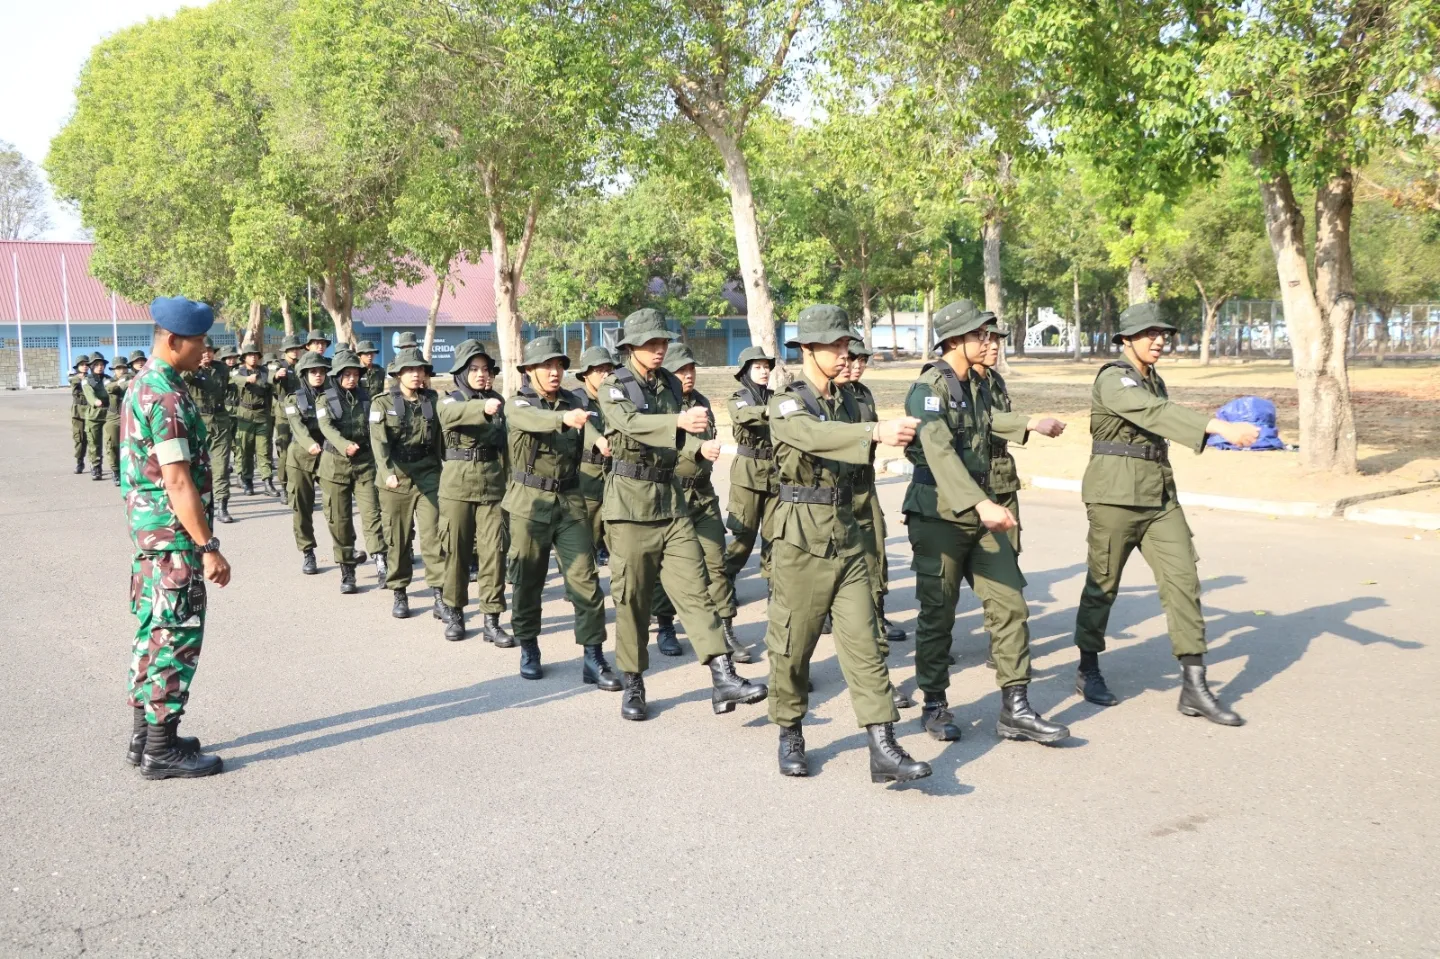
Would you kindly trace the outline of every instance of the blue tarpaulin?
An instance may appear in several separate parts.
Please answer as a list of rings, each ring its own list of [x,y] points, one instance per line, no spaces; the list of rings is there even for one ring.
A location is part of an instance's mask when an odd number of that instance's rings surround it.
[[[1251,451],[1281,450],[1288,449],[1278,436],[1275,407],[1272,401],[1256,396],[1243,396],[1228,402],[1217,411],[1216,416],[1221,421],[1250,423],[1260,428],[1260,435],[1255,444],[1247,449]],[[1219,436],[1212,434],[1207,439],[1207,445],[1214,448],[1228,450],[1243,449],[1227,442]]]

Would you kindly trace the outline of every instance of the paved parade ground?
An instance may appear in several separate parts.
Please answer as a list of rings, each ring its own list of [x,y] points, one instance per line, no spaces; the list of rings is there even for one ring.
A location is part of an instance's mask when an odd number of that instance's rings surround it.
[[[183,729],[225,758],[225,773],[209,780],[148,782],[122,760],[131,717],[123,690],[134,623],[128,612],[129,543],[118,489],[71,473],[68,390],[0,395],[0,577],[5,597],[5,763],[0,768],[0,956],[520,956],[1433,957],[1440,953],[1440,633],[1440,538],[1394,529],[1191,510],[1209,623],[1211,684],[1248,722],[1228,729],[1177,714],[1178,674],[1148,568],[1134,557],[1113,616],[1104,672],[1121,705],[1103,710],[1076,697],[1071,629],[1084,573],[1085,514],[1073,494],[1022,492],[1035,663],[1034,706],[1073,731],[1063,748],[1000,741],[993,730],[1000,699],[984,657],[977,602],[963,591],[951,699],[965,738],[946,746],[919,732],[919,709],[902,711],[900,742],[935,775],[905,787],[875,786],[829,640],[818,651],[808,741],[812,778],[782,779],[763,704],[712,716],[706,671],[694,658],[651,657],[649,722],[622,722],[618,697],[580,684],[580,656],[557,575],[546,592],[543,681],[517,677],[518,650],[444,641],[426,588],[412,589],[413,618],[398,623],[367,565],[358,596],[342,596],[321,522],[321,576],[301,577],[287,509],[270,497],[233,498],[236,525],[217,527],[235,575],[228,589],[211,588],[206,641]],[[913,694],[913,573],[898,511],[904,480],[881,481],[890,524],[891,618],[912,633],[891,655],[895,682]],[[740,582],[739,635],[760,653],[765,590],[753,563]],[[765,660],[739,670],[763,678]]]

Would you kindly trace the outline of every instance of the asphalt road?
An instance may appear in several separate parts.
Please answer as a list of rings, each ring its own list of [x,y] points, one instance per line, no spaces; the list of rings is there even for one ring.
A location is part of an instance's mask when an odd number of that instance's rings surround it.
[[[1065,494],[1023,493],[1035,663],[1032,701],[1075,734],[1063,749],[999,741],[992,730],[999,698],[983,659],[975,598],[963,593],[951,701],[966,731],[946,747],[919,733],[916,709],[899,726],[904,746],[936,767],[932,778],[903,788],[871,785],[863,745],[828,641],[817,656],[815,708],[806,728],[814,776],[784,780],[775,770],[775,735],[759,705],[717,718],[707,706],[707,672],[692,657],[657,661],[648,681],[654,717],[641,725],[620,720],[618,696],[584,687],[558,578],[547,591],[544,680],[519,680],[516,651],[443,640],[423,589],[412,620],[396,623],[368,568],[359,595],[342,598],[322,527],[322,576],[301,577],[287,512],[263,497],[237,499],[238,524],[220,528],[235,580],[211,595],[208,635],[184,727],[226,758],[226,772],[209,780],[146,783],[121,758],[130,722],[123,689],[133,627],[127,604],[129,545],[117,489],[70,473],[67,392],[0,395],[0,578],[4,599],[4,764],[0,766],[0,956],[533,956],[1434,957],[1440,950],[1437,796],[1440,664],[1434,645],[1440,542],[1383,528],[1191,511],[1205,582],[1213,683],[1249,724],[1225,729],[1176,713],[1177,675],[1148,568],[1136,557],[1114,615],[1106,675],[1123,704],[1101,711],[1073,695],[1072,619],[1083,575],[1084,512]],[[903,525],[891,513],[892,618],[913,629],[913,586]],[[741,582],[741,636],[760,648],[764,587],[752,568]],[[912,642],[897,646],[894,676],[913,690]],[[883,495],[896,510],[902,482],[888,480]]]

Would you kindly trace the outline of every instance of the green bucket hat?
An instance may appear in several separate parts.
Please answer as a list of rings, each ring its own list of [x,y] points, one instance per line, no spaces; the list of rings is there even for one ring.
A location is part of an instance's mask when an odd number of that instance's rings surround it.
[[[306,356],[301,357],[296,363],[295,368],[296,372],[303,374],[312,369],[320,368],[329,371],[331,367],[331,361],[320,353],[308,352]]]
[[[698,371],[700,365],[692,350],[687,344],[678,343],[669,347],[662,363],[662,367],[668,372],[675,373],[687,365],[695,365]]]
[[[331,338],[321,330],[315,329],[310,329],[307,333],[305,339],[306,344],[316,341],[325,342],[327,346],[333,342]]]
[[[420,367],[433,374],[434,370],[433,366],[421,353],[418,348],[406,348],[399,351],[386,368],[388,374],[398,376],[404,369]]]
[[[238,354],[234,346],[227,345],[219,348],[215,354],[215,359],[223,360],[227,358],[238,357]]]
[[[109,366],[109,362],[101,353],[97,352],[91,356],[89,363],[92,366],[99,363]]]
[[[1112,344],[1119,344],[1126,338],[1137,335],[1148,329],[1157,329],[1172,333],[1178,332],[1177,327],[1161,318],[1159,305],[1152,302],[1145,302],[1130,306],[1119,316],[1117,332],[1112,336]]]
[[[797,318],[797,334],[785,343],[787,347],[799,347],[804,345],[823,344],[832,344],[844,338],[851,338],[855,335],[850,326],[848,314],[843,308],[832,305],[820,304],[808,307],[800,312]]]
[[[450,371],[452,376],[459,376],[476,356],[483,356],[492,372],[496,370],[497,365],[493,357],[486,351],[483,343],[475,339],[467,339],[458,345],[454,353],[452,367]]]
[[[331,375],[336,376],[345,369],[352,369],[363,370],[363,365],[356,354],[350,350],[342,348],[337,349],[330,364]]]
[[[1010,338],[1012,334],[1012,328],[1002,320],[992,314],[989,314],[992,318],[989,325],[991,330],[996,336],[1006,339]]]
[[[213,339],[207,334],[204,339],[204,348],[213,351],[216,349]]]
[[[111,367],[129,366],[129,362],[127,358],[124,354],[117,354],[111,362]]]
[[[279,361],[278,355],[274,352],[267,352],[262,357],[262,364],[267,365],[276,365]]]
[[[258,355],[262,355],[262,351],[258,345],[252,340],[245,340],[237,352],[237,356],[244,357],[253,354]]]
[[[82,353],[75,357],[72,367],[72,369],[77,369],[81,367],[89,366],[90,354],[86,353]]]
[[[280,348],[281,352],[286,352],[293,349],[304,349],[304,343],[297,334],[291,334],[283,337]]]
[[[994,314],[988,314],[980,310],[969,299],[961,299],[948,304],[936,312],[933,321],[933,333],[934,345],[937,349],[945,340],[981,329],[994,318]]]
[[[853,357],[870,357],[874,355],[874,351],[869,347],[864,344],[863,338],[857,338],[851,340],[849,344],[849,355]]]
[[[138,362],[143,364],[149,360],[143,350],[134,350],[129,355],[129,361],[132,365]]]
[[[373,341],[367,340],[360,340],[356,345],[353,352],[357,355],[364,354],[374,354],[380,351]]]
[[[407,331],[398,334],[395,342],[397,349],[413,349],[418,348],[419,344],[414,333]]]
[[[582,376],[597,366],[603,365],[618,366],[616,359],[612,353],[604,346],[595,346],[587,349],[580,355],[577,373]]]
[[[653,308],[643,308],[630,314],[623,322],[623,336],[616,346],[639,346],[651,340],[660,339],[671,341],[677,339],[677,335],[667,329],[665,315],[658,310]]]
[[[738,380],[744,380],[750,362],[758,360],[764,360],[773,363],[773,358],[760,346],[752,346],[744,349],[739,356],[739,369],[733,377]]]
[[[524,370],[558,357],[564,360],[564,368],[568,370],[570,363],[569,357],[563,350],[559,339],[552,335],[544,335],[536,338],[525,344],[520,369]]]

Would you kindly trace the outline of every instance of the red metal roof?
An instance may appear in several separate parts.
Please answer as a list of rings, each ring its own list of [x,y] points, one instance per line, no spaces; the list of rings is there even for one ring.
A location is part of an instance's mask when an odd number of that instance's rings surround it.
[[[16,317],[15,275],[18,267],[20,318],[25,323],[62,323],[65,318],[65,301],[68,292],[69,318],[72,323],[96,322],[111,323],[111,292],[89,274],[89,263],[93,244],[85,242],[0,241],[0,322],[15,323]],[[122,322],[150,322],[148,307],[117,296],[115,300],[116,318]]]
[[[494,324],[496,317],[493,277],[493,261],[489,252],[483,254],[477,264],[460,259],[451,270],[437,317],[437,326],[477,326]],[[352,319],[370,326],[425,326],[436,287],[436,280],[433,271],[422,268],[423,277],[416,285],[380,289],[372,292],[369,305],[353,310]]]

